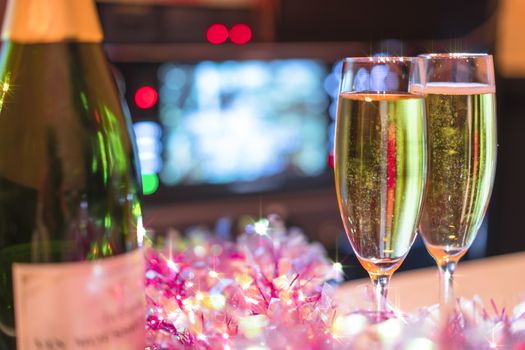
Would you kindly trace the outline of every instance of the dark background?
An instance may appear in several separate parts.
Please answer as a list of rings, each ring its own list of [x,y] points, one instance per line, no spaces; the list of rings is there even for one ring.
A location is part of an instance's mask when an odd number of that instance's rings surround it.
[[[133,120],[153,117],[133,106],[130,91],[143,84],[155,85],[155,69],[161,62],[259,58],[320,57],[330,63],[346,56],[363,56],[380,52],[395,55],[415,55],[426,52],[486,52],[494,54],[498,63],[498,40],[506,34],[498,30],[503,1],[489,0],[392,1],[386,0],[367,1],[339,0],[308,1],[302,0],[224,0],[178,1],[168,0],[146,1],[105,0],[97,3],[105,35],[105,47],[118,75],[126,85],[125,95],[129,102]],[[205,224],[212,228],[227,225],[235,235],[245,221],[245,215],[257,216],[275,212],[283,216],[287,224],[301,226],[311,239],[321,241],[333,257],[347,256],[347,275],[351,278],[365,276],[352,254],[341,226],[332,181],[328,179],[304,186],[297,185],[266,193],[262,192],[241,196],[210,190],[187,194],[176,189],[162,189],[158,195],[145,198],[145,223],[161,232],[172,226],[182,230],[196,224]],[[520,76],[502,75],[497,64],[498,131],[499,145],[495,187],[483,231],[488,238],[472,251],[471,258],[525,250],[525,232],[521,225],[525,210],[524,159],[525,141],[525,118],[522,102],[525,98],[525,82]],[[253,28],[253,41],[241,46],[232,44],[212,45],[206,42],[205,31],[215,21],[230,25],[240,22],[248,23]],[[419,241],[401,268],[406,269],[429,265],[433,263]],[[5,8],[5,1],[0,1],[0,9]]]

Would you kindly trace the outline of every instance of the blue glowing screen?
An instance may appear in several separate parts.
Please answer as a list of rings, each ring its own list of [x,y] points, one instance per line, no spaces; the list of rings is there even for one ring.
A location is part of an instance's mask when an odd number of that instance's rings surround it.
[[[283,59],[266,61],[256,60],[214,62],[208,61],[192,64],[165,63],[158,69],[159,93],[159,115],[160,125],[152,122],[135,123],[142,172],[158,174],[161,184],[168,186],[180,186],[210,184],[250,183],[263,179],[307,177],[319,176],[327,171],[327,161],[331,149],[333,121],[335,116],[340,64],[331,69],[323,62],[310,59]]]

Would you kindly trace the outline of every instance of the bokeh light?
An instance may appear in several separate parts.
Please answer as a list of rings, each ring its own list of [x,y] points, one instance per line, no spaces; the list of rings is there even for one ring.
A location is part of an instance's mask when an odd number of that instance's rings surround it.
[[[159,180],[157,174],[152,173],[154,174],[142,174],[143,194],[146,195],[150,195],[154,193],[158,190],[159,184]]]
[[[149,121],[141,121],[143,122],[138,122],[133,125],[135,133],[138,152],[138,156],[140,161],[141,173],[145,174],[158,173],[162,167],[163,163],[161,154],[162,150],[162,140],[161,142],[162,133],[161,126],[155,122]]]
[[[158,93],[153,87],[149,86],[142,86],[136,91],[135,96],[135,103],[139,108],[143,109],[147,109],[153,107],[156,103],[158,99]]]
[[[224,43],[228,38],[228,29],[224,24],[220,23],[215,23],[208,27],[206,34],[206,38],[209,43],[217,45],[220,44]]]
[[[252,32],[251,28],[247,25],[243,23],[240,23],[233,25],[229,32],[230,40],[235,44],[241,45],[246,44],[252,39]]]

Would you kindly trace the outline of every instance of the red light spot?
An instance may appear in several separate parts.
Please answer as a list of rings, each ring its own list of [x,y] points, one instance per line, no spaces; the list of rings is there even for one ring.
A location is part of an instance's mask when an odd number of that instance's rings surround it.
[[[252,38],[252,32],[251,28],[247,25],[242,23],[238,23],[233,26],[230,30],[229,36],[231,41],[236,44],[241,45],[248,43]]]
[[[214,24],[213,24],[207,29],[206,36],[208,42],[215,45],[224,43],[228,38],[228,30],[227,28],[224,24],[218,23]]]
[[[334,161],[334,153],[332,152],[330,152],[328,156],[328,158],[327,162],[329,167],[333,169],[334,169],[335,162]]]
[[[142,86],[136,91],[135,96],[135,102],[138,107],[142,109],[147,109],[153,107],[157,101],[158,97],[157,91],[152,87],[150,86]]]

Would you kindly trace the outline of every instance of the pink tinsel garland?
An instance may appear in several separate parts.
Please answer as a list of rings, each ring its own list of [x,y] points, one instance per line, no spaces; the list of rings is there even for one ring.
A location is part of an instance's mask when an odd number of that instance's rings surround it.
[[[445,329],[438,327],[438,311],[436,306],[423,309],[415,315],[395,317],[379,323],[374,322],[364,310],[345,315],[338,313],[333,297],[334,284],[342,280],[340,264],[331,262],[320,244],[307,242],[302,232],[297,229],[287,230],[278,218],[271,217],[259,221],[248,227],[235,243],[219,239],[202,230],[196,230],[186,239],[172,240],[162,248],[147,250],[146,290],[148,307],[146,326],[148,338],[148,349],[218,349],[223,350],[244,349],[257,350],[280,349],[369,349],[373,348],[394,349],[525,349],[525,305],[518,306],[513,316],[501,311],[492,317],[478,300],[460,301],[456,316]]]

